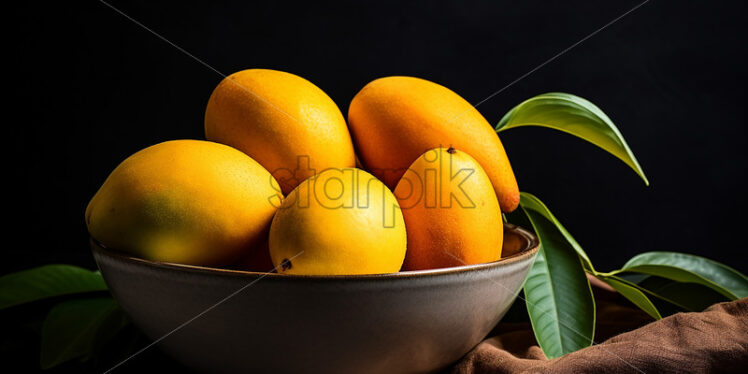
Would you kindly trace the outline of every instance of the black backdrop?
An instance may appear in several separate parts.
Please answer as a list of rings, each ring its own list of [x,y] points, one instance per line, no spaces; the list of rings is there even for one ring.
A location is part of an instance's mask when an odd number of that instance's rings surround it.
[[[618,125],[651,181],[649,188],[621,162],[597,148],[568,135],[544,129],[516,129],[501,135],[522,189],[540,197],[575,236],[601,270],[614,268],[641,251],[672,250],[709,256],[747,272],[744,241],[746,200],[745,11],[744,2],[651,1],[479,106],[486,119],[495,124],[507,110],[524,99],[548,91],[566,91],[589,99],[602,108]],[[5,15],[15,26],[5,47],[6,81],[5,151],[6,219],[6,236],[24,241],[3,246],[2,273],[51,262],[61,262],[93,267],[83,216],[86,203],[111,170],[129,154],[154,143],[175,138],[201,138],[204,106],[220,75],[99,1],[65,2],[66,9],[34,1]],[[206,2],[198,4],[111,1],[112,5],[225,75],[252,66],[298,73],[323,88],[345,112],[353,94],[371,79],[388,75],[414,75],[444,84],[475,104],[637,5],[639,1],[488,2],[417,2],[371,1],[346,4],[271,2]]]

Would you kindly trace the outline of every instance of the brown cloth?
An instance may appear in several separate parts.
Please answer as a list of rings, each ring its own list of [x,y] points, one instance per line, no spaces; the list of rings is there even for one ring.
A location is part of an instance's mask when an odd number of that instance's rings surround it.
[[[679,313],[654,322],[643,312],[637,309],[612,290],[598,284],[594,288],[598,310],[595,341],[600,343],[549,361],[538,346],[531,329],[529,323],[499,324],[490,337],[482,342],[447,372],[456,374],[481,373],[748,373],[748,298],[714,305],[701,313]]]

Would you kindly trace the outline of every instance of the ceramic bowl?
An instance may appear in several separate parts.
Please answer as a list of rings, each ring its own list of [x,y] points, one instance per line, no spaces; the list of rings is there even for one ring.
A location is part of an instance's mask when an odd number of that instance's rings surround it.
[[[94,257],[114,297],[139,328],[173,358],[198,371],[214,373],[266,373],[415,373],[436,371],[453,363],[481,341],[498,322],[513,302],[522,287],[538,249],[538,240],[533,234],[517,226],[505,224],[504,259],[490,263],[422,271],[413,271],[376,275],[340,276],[305,276],[247,272],[154,262],[122,255],[91,240]]]

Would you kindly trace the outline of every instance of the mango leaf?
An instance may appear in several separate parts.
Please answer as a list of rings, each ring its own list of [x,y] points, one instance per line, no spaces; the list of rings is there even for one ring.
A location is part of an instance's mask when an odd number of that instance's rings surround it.
[[[46,265],[35,268],[10,274],[0,277],[0,310],[13,306],[52,297],[82,293],[108,290],[100,273],[69,265]]]
[[[680,282],[697,283],[710,288],[730,299],[735,300],[748,296],[748,278],[736,270],[714,261],[698,256],[673,252],[647,252],[631,258],[620,270],[613,272],[635,272],[658,276]]]
[[[525,210],[529,209],[549,220],[568,243],[576,252],[580,258],[585,269],[594,274],[596,273],[590,260],[587,254],[571,235],[549,210],[545,204],[533,195],[525,192],[521,192],[521,203]]]
[[[547,357],[554,358],[589,346],[593,343],[595,323],[595,306],[591,288],[579,255],[556,225],[537,209],[536,197],[522,193],[520,205],[533,227],[541,242],[537,257],[531,268],[524,287],[526,305],[536,339]]]
[[[676,304],[687,311],[695,312],[699,312],[716,303],[729,301],[728,298],[712,289],[697,283],[685,283],[655,276],[648,276],[639,282],[638,286],[650,292],[657,297],[672,303]]]
[[[650,275],[640,273],[624,272],[599,273],[598,276],[614,276],[634,287],[648,296],[650,300],[655,306],[659,312],[663,317],[680,312],[687,312],[692,310],[676,301],[669,299],[665,295],[661,295],[639,285],[639,283],[651,277]]]
[[[657,308],[645,293],[640,290],[637,285],[615,276],[606,276],[598,275],[597,278],[603,281],[611,286],[623,296],[645,312],[657,320],[663,318]]]
[[[126,316],[113,299],[109,297],[67,300],[58,304],[50,310],[42,326],[42,332],[40,362],[42,368],[47,369],[73,359],[90,357],[99,347],[102,343],[111,339],[129,322]]]
[[[638,273],[623,272],[621,273],[617,273],[616,276],[627,281],[631,283],[637,284],[642,281],[649,277],[650,277],[650,275]],[[611,274],[613,273],[612,271]]]
[[[631,286],[636,288],[647,296],[657,309],[663,318],[664,317],[681,312],[698,312],[717,302],[728,301],[726,297],[707,287],[694,283],[684,283],[663,278],[640,273],[623,272],[613,276],[626,282]],[[599,273],[598,277],[603,277],[609,275]]]
[[[634,170],[644,181],[647,186],[649,183],[642,169],[619,130],[602,110],[587,100],[569,93],[545,93],[526,100],[512,109],[500,120],[494,129],[498,132],[513,128],[525,126],[539,126],[558,130],[576,136],[593,144],[605,150],[621,160]]]

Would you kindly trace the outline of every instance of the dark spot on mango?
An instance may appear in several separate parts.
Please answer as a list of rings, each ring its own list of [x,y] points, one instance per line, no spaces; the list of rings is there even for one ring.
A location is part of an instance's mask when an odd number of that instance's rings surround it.
[[[292,268],[292,264],[290,260],[286,259],[283,259],[281,263],[281,268],[283,272]]]
[[[457,153],[456,152],[455,148],[454,148],[450,146],[447,150],[447,153],[453,154]]]

